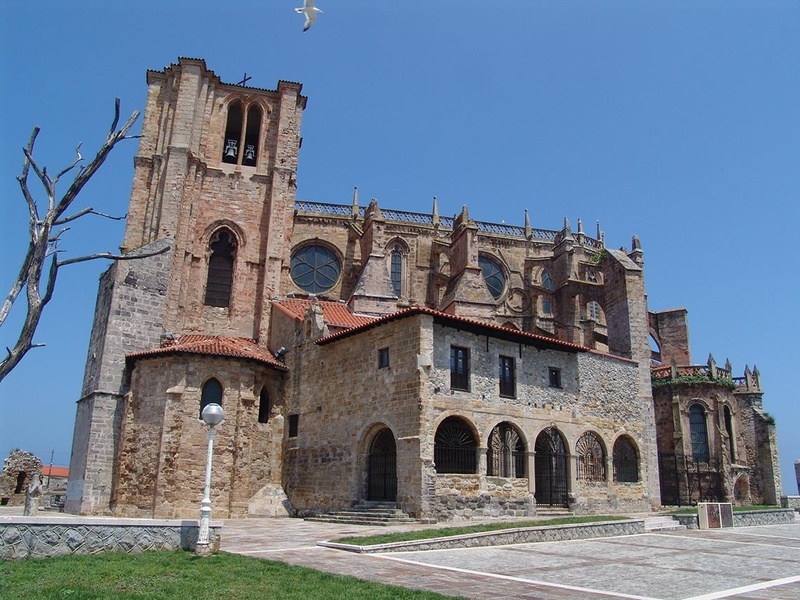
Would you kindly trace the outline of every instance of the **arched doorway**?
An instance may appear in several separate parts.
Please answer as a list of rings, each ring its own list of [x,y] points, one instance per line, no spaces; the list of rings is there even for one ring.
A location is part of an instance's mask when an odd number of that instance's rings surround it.
[[[538,435],[535,445],[535,498],[538,505],[568,507],[568,488],[567,455],[566,446],[561,436],[555,428],[547,428]]]
[[[375,436],[370,447],[368,462],[368,482],[367,499],[371,501],[395,501],[397,492],[396,444],[391,429],[383,428]]]

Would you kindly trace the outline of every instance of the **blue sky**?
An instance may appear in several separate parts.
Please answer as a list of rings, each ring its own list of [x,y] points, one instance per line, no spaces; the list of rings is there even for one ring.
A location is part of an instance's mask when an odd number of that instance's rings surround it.
[[[777,420],[785,491],[795,493],[792,461],[800,457],[800,403],[795,368],[800,288],[794,229],[800,215],[800,6],[797,1],[547,0],[522,2],[462,0],[317,0],[324,12],[310,31],[302,33],[302,17],[292,10],[301,0],[129,2],[0,1],[2,89],[0,117],[0,293],[6,294],[25,248],[28,216],[17,183],[25,144],[34,125],[42,126],[35,156],[54,171],[70,163],[79,140],[86,156],[100,145],[111,121],[114,98],[121,97],[124,113],[144,108],[146,69],[160,70],[181,56],[202,58],[226,82],[236,83],[246,71],[255,87],[274,88],[279,79],[302,82],[307,96],[298,182],[298,199],[347,204],[356,185],[363,204],[373,196],[385,207],[428,213],[435,194],[442,214],[454,214],[466,203],[473,219],[521,224],[527,207],[534,227],[559,229],[565,216],[593,234],[598,219],[611,247],[629,246],[633,234],[642,239],[650,309],[688,308],[694,363],[704,363],[711,352],[721,365],[729,357],[737,375],[757,363],[765,391],[764,406]],[[0,458],[17,446],[67,465],[99,274],[108,266],[96,261],[65,268],[35,339],[41,343],[0,386]],[[127,211],[136,141],[120,145],[74,205],[121,215]],[[124,225],[89,216],[74,223],[62,246],[66,257],[117,248]],[[1,346],[9,346],[22,318],[19,307],[0,332]]]

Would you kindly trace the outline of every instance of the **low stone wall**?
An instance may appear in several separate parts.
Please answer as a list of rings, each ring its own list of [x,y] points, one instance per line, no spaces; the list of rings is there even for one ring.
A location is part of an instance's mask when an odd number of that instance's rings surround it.
[[[781,506],[784,508],[788,508],[792,509],[796,511],[800,511],[800,495],[791,495],[787,496],[781,496]]]
[[[794,523],[794,510],[790,509],[776,509],[770,510],[733,511],[733,521],[734,527],[742,527],[772,525]],[[672,516],[688,529],[699,529],[697,513],[693,514],[677,514]]]
[[[194,550],[198,534],[198,522],[194,520],[127,519],[68,517],[1,517],[0,522],[0,559],[41,558],[74,554],[94,554],[106,552],[136,553],[155,550]],[[212,522],[210,534],[211,546],[216,551],[219,547],[221,524]]]
[[[360,553],[378,553],[482,547],[514,544],[621,536],[645,533],[644,520],[634,520],[610,521],[593,523],[525,528],[518,528],[438,538],[365,546],[361,546],[331,542],[317,542],[322,546]]]

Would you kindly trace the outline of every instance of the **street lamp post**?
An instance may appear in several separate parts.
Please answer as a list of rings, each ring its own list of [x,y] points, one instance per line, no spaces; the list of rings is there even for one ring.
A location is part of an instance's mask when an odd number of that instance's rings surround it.
[[[216,427],[224,418],[223,408],[217,403],[210,403],[203,408],[201,416],[203,421],[209,426],[208,448],[205,475],[204,496],[201,502],[198,539],[196,544],[195,555],[200,556],[207,556],[211,554],[209,541],[210,535],[210,522],[211,508],[210,491],[214,433]]]

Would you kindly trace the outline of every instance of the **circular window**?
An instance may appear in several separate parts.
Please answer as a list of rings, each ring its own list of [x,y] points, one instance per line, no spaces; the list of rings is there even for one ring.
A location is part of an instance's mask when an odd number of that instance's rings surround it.
[[[297,286],[308,293],[317,293],[324,292],[332,288],[338,280],[341,268],[339,260],[332,251],[322,246],[314,245],[309,245],[298,250],[292,255],[290,271],[292,279]]]
[[[480,256],[478,261],[485,281],[490,292],[495,300],[499,299],[503,294],[505,287],[505,275],[500,265],[496,262],[488,257]]]

